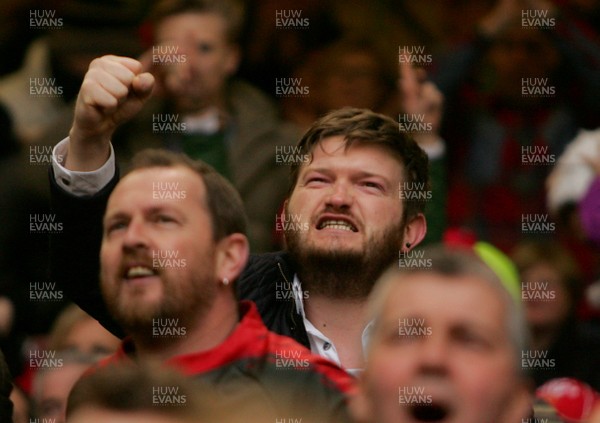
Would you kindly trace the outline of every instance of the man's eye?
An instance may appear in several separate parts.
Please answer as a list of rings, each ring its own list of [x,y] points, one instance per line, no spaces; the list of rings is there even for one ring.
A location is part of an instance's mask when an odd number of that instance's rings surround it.
[[[317,185],[322,184],[327,182],[327,180],[325,178],[321,177],[311,177],[306,180],[306,185]]]
[[[117,222],[113,222],[107,225],[106,232],[109,233],[122,229],[126,227],[126,223],[121,221]]]
[[[209,53],[213,51],[214,50],[214,46],[210,44],[206,43],[201,43],[197,44],[197,50],[202,53]]]
[[[165,215],[158,215],[156,219],[158,222],[165,223],[175,222],[175,219],[169,216]]]
[[[363,183],[364,186],[370,188],[379,189],[377,190],[382,190],[383,187],[379,184],[375,182],[369,181],[367,181]]]
[[[382,332],[382,336],[383,342],[389,345],[401,345],[411,343],[416,341],[417,337],[410,332],[405,330],[401,327],[396,327],[392,326],[387,328]]]
[[[456,334],[456,339],[462,344],[467,346],[471,348],[482,349],[488,349],[490,346],[489,342],[483,337],[473,333],[466,331],[462,331]]]

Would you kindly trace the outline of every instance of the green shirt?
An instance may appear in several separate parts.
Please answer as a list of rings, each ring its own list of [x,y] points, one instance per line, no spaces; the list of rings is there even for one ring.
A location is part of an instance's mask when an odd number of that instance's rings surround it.
[[[197,133],[184,135],[182,139],[182,146],[184,153],[194,159],[200,159],[214,167],[219,173],[230,179],[227,148],[225,140],[225,133],[221,131],[211,134],[207,134]]]

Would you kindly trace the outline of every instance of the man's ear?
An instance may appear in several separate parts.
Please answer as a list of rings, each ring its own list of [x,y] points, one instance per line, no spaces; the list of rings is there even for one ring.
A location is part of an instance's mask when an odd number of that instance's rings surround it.
[[[289,200],[289,196],[285,198],[285,199],[280,207],[279,211],[278,209],[279,217],[284,217],[288,206]]]
[[[403,244],[401,247],[401,252],[408,252],[417,245],[425,238],[427,231],[427,223],[425,217],[422,213],[418,213],[418,214],[409,220],[404,229],[404,239]]]
[[[224,238],[217,243],[215,263],[216,265],[216,274],[220,282],[225,279],[232,281],[236,280],[243,270],[248,260],[249,254],[249,242],[245,235],[238,233],[234,233]]]
[[[228,46],[228,50],[225,65],[225,70],[228,77],[233,76],[238,70],[241,59],[241,51],[239,46],[235,44],[231,44]]]

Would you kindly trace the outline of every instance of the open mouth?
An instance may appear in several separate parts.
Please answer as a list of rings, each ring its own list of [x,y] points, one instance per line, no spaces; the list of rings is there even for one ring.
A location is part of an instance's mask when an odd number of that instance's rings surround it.
[[[449,408],[443,404],[435,403],[431,404],[419,403],[420,404],[415,404],[410,407],[409,412],[413,419],[419,422],[442,422],[450,413]]]
[[[156,276],[158,273],[157,269],[156,269],[142,265],[134,265],[136,266],[126,267],[124,274],[124,278],[127,280],[131,280],[143,278],[147,277]]]
[[[351,232],[358,232],[358,230],[354,224],[350,221],[337,218],[322,218],[317,225],[318,230],[326,229],[330,229],[343,230]]]

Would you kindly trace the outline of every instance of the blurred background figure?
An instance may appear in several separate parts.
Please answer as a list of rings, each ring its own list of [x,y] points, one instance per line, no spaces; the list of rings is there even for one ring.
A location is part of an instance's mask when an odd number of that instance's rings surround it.
[[[30,1],[24,22],[29,24],[28,33],[40,34],[27,48],[21,68],[0,80],[0,102],[5,108],[12,121],[17,138],[23,146],[38,145],[51,145],[69,129],[72,118],[73,103],[90,60],[104,54],[139,55],[143,49],[136,29],[146,11],[143,2],[119,2],[117,7],[100,2],[79,0],[71,1],[57,0],[47,3]],[[35,13],[46,11],[46,19]],[[17,16],[23,18],[21,10]]]
[[[580,39],[571,34],[566,43],[563,34],[563,27],[572,25],[569,5],[549,2],[510,0],[485,2],[486,7],[470,7],[467,2],[444,2],[449,16],[455,17],[467,8],[473,18],[471,34],[448,44],[441,50],[433,70],[434,80],[446,97],[447,105],[441,133],[450,146],[448,160],[456,166],[449,174],[448,213],[450,225],[469,226],[483,238],[507,252],[521,235],[520,221],[524,215],[546,215],[543,181],[554,163],[579,126],[590,125],[589,113],[597,104],[588,94],[598,95],[600,87],[594,54],[586,55]],[[534,25],[525,27],[522,18],[523,11],[548,17],[552,26]],[[598,44],[584,44],[599,53]],[[597,34],[591,32],[588,40],[597,39]]]
[[[35,417],[39,419],[43,422],[64,423],[66,419],[67,400],[72,388],[86,370],[92,365],[97,362],[98,357],[74,352],[67,352],[56,354],[53,362],[48,361],[49,365],[41,368],[36,372],[33,383],[32,398],[34,413]]]
[[[332,110],[344,107],[366,108],[381,113],[389,112],[394,118],[398,111],[396,105],[389,111],[391,100],[397,100],[396,90],[397,67],[393,57],[379,51],[380,46],[368,39],[355,39],[349,38],[334,42],[306,56],[304,63],[292,73],[292,77],[302,78],[302,83],[310,89],[305,97],[291,96],[281,98],[282,105],[288,118],[306,129],[319,117]]]
[[[585,299],[582,303],[579,312],[580,317],[587,320],[600,331],[600,256],[600,129],[593,130],[580,130],[577,136],[568,145],[563,154],[559,157],[546,182],[548,209],[563,229],[561,233],[561,240],[573,253],[583,271],[585,290]]]
[[[29,23],[28,19],[29,11],[42,3],[40,0],[5,0],[0,5],[0,53],[3,58],[0,68],[0,76],[10,73],[16,70],[21,66],[25,52],[28,46],[33,40],[42,34],[38,31],[31,31],[29,28]],[[55,6],[55,2],[52,0],[45,2],[49,7]]]
[[[597,362],[600,355],[600,338],[586,330],[577,322],[576,309],[582,293],[580,273],[575,262],[569,253],[557,241],[543,240],[527,240],[518,244],[513,251],[511,256],[520,273],[522,288],[522,298],[531,335],[530,350],[541,352],[544,358],[552,361],[549,366],[534,365],[529,369],[537,387],[549,380],[560,377],[574,377],[589,384],[596,390],[600,389],[600,367]]]
[[[29,348],[26,355],[34,360],[28,359],[23,372],[15,379],[18,386],[12,393],[16,396],[15,411],[19,411],[28,422],[29,414],[28,400],[30,396],[38,417],[47,416],[52,419],[57,413],[64,417],[64,405],[61,401],[65,400],[72,385],[83,371],[92,364],[116,351],[121,341],[111,334],[94,319],[74,304],[70,304],[60,313],[52,324],[51,329],[47,336],[39,338],[40,343],[29,343],[25,346]],[[68,364],[70,369],[63,370]]]
[[[49,337],[48,349],[58,351],[72,351],[89,355],[107,356],[115,353],[120,344],[120,340],[109,332],[94,319],[74,304],[71,304],[62,311],[53,324]]]

